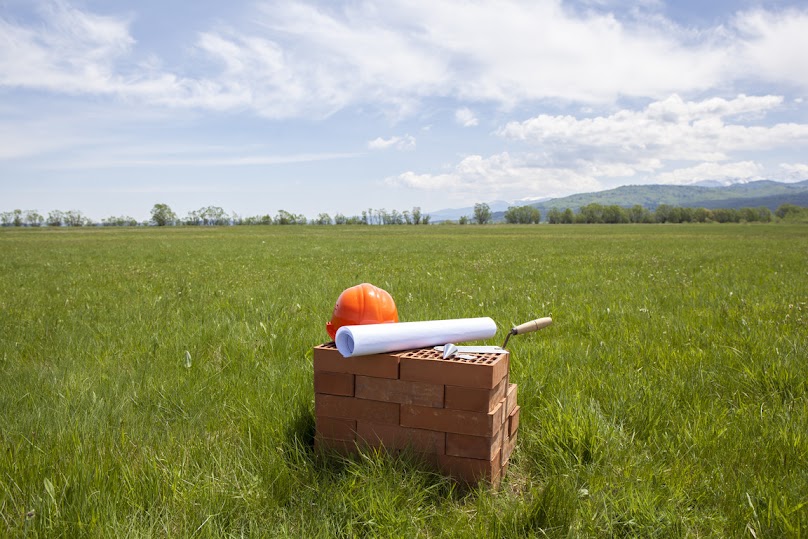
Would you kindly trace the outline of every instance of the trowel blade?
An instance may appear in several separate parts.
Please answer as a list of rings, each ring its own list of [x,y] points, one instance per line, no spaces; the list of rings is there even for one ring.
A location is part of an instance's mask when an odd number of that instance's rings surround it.
[[[458,351],[458,347],[453,344],[449,343],[440,348],[443,352],[443,359],[446,359],[454,355]]]
[[[449,355],[457,353],[481,353],[496,354],[507,353],[507,350],[497,346],[457,346],[448,342],[445,346],[435,346],[433,349],[444,352],[444,358],[449,357]]]

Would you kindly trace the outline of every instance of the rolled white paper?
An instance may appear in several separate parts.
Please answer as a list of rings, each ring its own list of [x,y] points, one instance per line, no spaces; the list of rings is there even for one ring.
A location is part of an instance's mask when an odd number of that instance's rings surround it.
[[[495,323],[490,317],[395,323],[390,323],[344,326],[337,330],[335,342],[339,352],[345,357],[359,356],[420,348],[451,343],[491,338],[496,334],[497,328]]]

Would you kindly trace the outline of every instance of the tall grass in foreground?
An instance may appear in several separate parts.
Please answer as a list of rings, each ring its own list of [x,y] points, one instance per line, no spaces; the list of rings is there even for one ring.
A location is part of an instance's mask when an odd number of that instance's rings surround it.
[[[0,536],[42,536],[517,537],[521,536],[738,537],[806,536],[808,527],[808,230],[803,226],[676,226],[462,227],[242,227],[222,229],[1,230],[0,239]],[[367,280],[392,293],[402,321],[491,315],[502,327],[499,343],[509,325],[551,314],[556,324],[538,334],[511,339],[513,381],[518,383],[522,415],[518,445],[502,489],[463,489],[423,467],[413,458],[373,453],[351,460],[313,453],[312,347],[328,339],[323,327],[341,290]]]

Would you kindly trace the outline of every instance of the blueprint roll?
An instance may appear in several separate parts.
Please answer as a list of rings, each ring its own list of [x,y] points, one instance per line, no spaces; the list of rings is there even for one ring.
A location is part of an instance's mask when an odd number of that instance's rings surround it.
[[[452,343],[486,339],[493,337],[497,330],[496,324],[490,317],[395,323],[390,323],[344,326],[339,328],[336,334],[335,342],[339,352],[345,357],[368,355],[421,348]]]

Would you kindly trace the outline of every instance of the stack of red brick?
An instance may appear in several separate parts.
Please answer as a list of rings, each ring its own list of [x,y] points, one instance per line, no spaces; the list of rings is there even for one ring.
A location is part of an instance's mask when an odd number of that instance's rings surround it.
[[[314,378],[316,425],[315,447],[351,453],[365,447],[382,447],[391,452],[408,450],[416,452],[441,472],[467,484],[483,480],[497,485],[505,474],[510,456],[515,446],[519,415],[517,403],[517,385],[508,383],[509,354],[473,354],[474,359],[460,358],[442,359],[441,352],[429,349],[347,358],[343,358],[332,343],[314,347]]]

